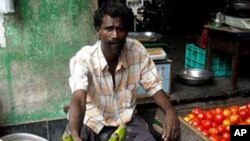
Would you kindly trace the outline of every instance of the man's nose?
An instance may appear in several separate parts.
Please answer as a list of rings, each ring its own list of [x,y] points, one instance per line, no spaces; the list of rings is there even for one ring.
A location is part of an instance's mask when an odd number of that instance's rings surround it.
[[[112,38],[117,38],[118,34],[117,30],[115,28],[112,32]]]

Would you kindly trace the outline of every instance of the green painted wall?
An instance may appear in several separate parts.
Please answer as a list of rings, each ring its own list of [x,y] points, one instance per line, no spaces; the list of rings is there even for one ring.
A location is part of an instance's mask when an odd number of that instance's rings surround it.
[[[84,45],[93,43],[95,39],[95,32],[92,25],[92,20],[93,10],[97,3],[92,0],[14,0],[16,13],[4,15],[4,22],[6,41],[6,48],[0,49],[0,126],[12,124],[16,124],[32,122],[43,120],[48,120],[61,118],[65,118],[62,108],[64,104],[69,103],[70,97],[70,90],[68,86],[69,68],[68,69],[69,59]]]

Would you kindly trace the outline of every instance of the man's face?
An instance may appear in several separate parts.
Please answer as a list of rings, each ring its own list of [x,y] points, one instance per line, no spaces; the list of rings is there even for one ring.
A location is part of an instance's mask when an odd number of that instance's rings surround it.
[[[105,15],[102,20],[102,23],[98,32],[99,37],[101,41],[102,50],[105,54],[109,53],[108,54],[116,56],[120,54],[121,50],[123,49],[127,34],[127,30],[126,30],[123,22],[121,18],[120,17],[116,17],[114,18],[108,15]]]

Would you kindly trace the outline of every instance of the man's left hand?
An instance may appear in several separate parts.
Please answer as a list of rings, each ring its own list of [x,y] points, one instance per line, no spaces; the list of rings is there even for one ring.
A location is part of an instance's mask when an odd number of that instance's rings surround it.
[[[172,106],[170,109],[169,107],[165,114],[165,117],[163,123],[163,130],[162,137],[164,140],[165,141],[171,141],[169,140],[173,141],[178,139],[180,133],[178,117],[177,118],[177,114],[174,108]]]

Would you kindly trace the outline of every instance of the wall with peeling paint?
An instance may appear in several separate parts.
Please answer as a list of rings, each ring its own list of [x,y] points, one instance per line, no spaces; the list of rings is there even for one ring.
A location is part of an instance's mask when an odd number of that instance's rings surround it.
[[[61,118],[65,118],[62,108],[64,104],[68,103],[70,98],[70,91],[68,85],[69,70],[68,66],[69,60],[83,45],[95,43],[95,32],[92,25],[92,19],[93,11],[96,7],[96,2],[91,0],[15,0],[15,14],[4,14],[4,21],[6,44],[6,48],[0,48],[0,125],[16,124]]]

